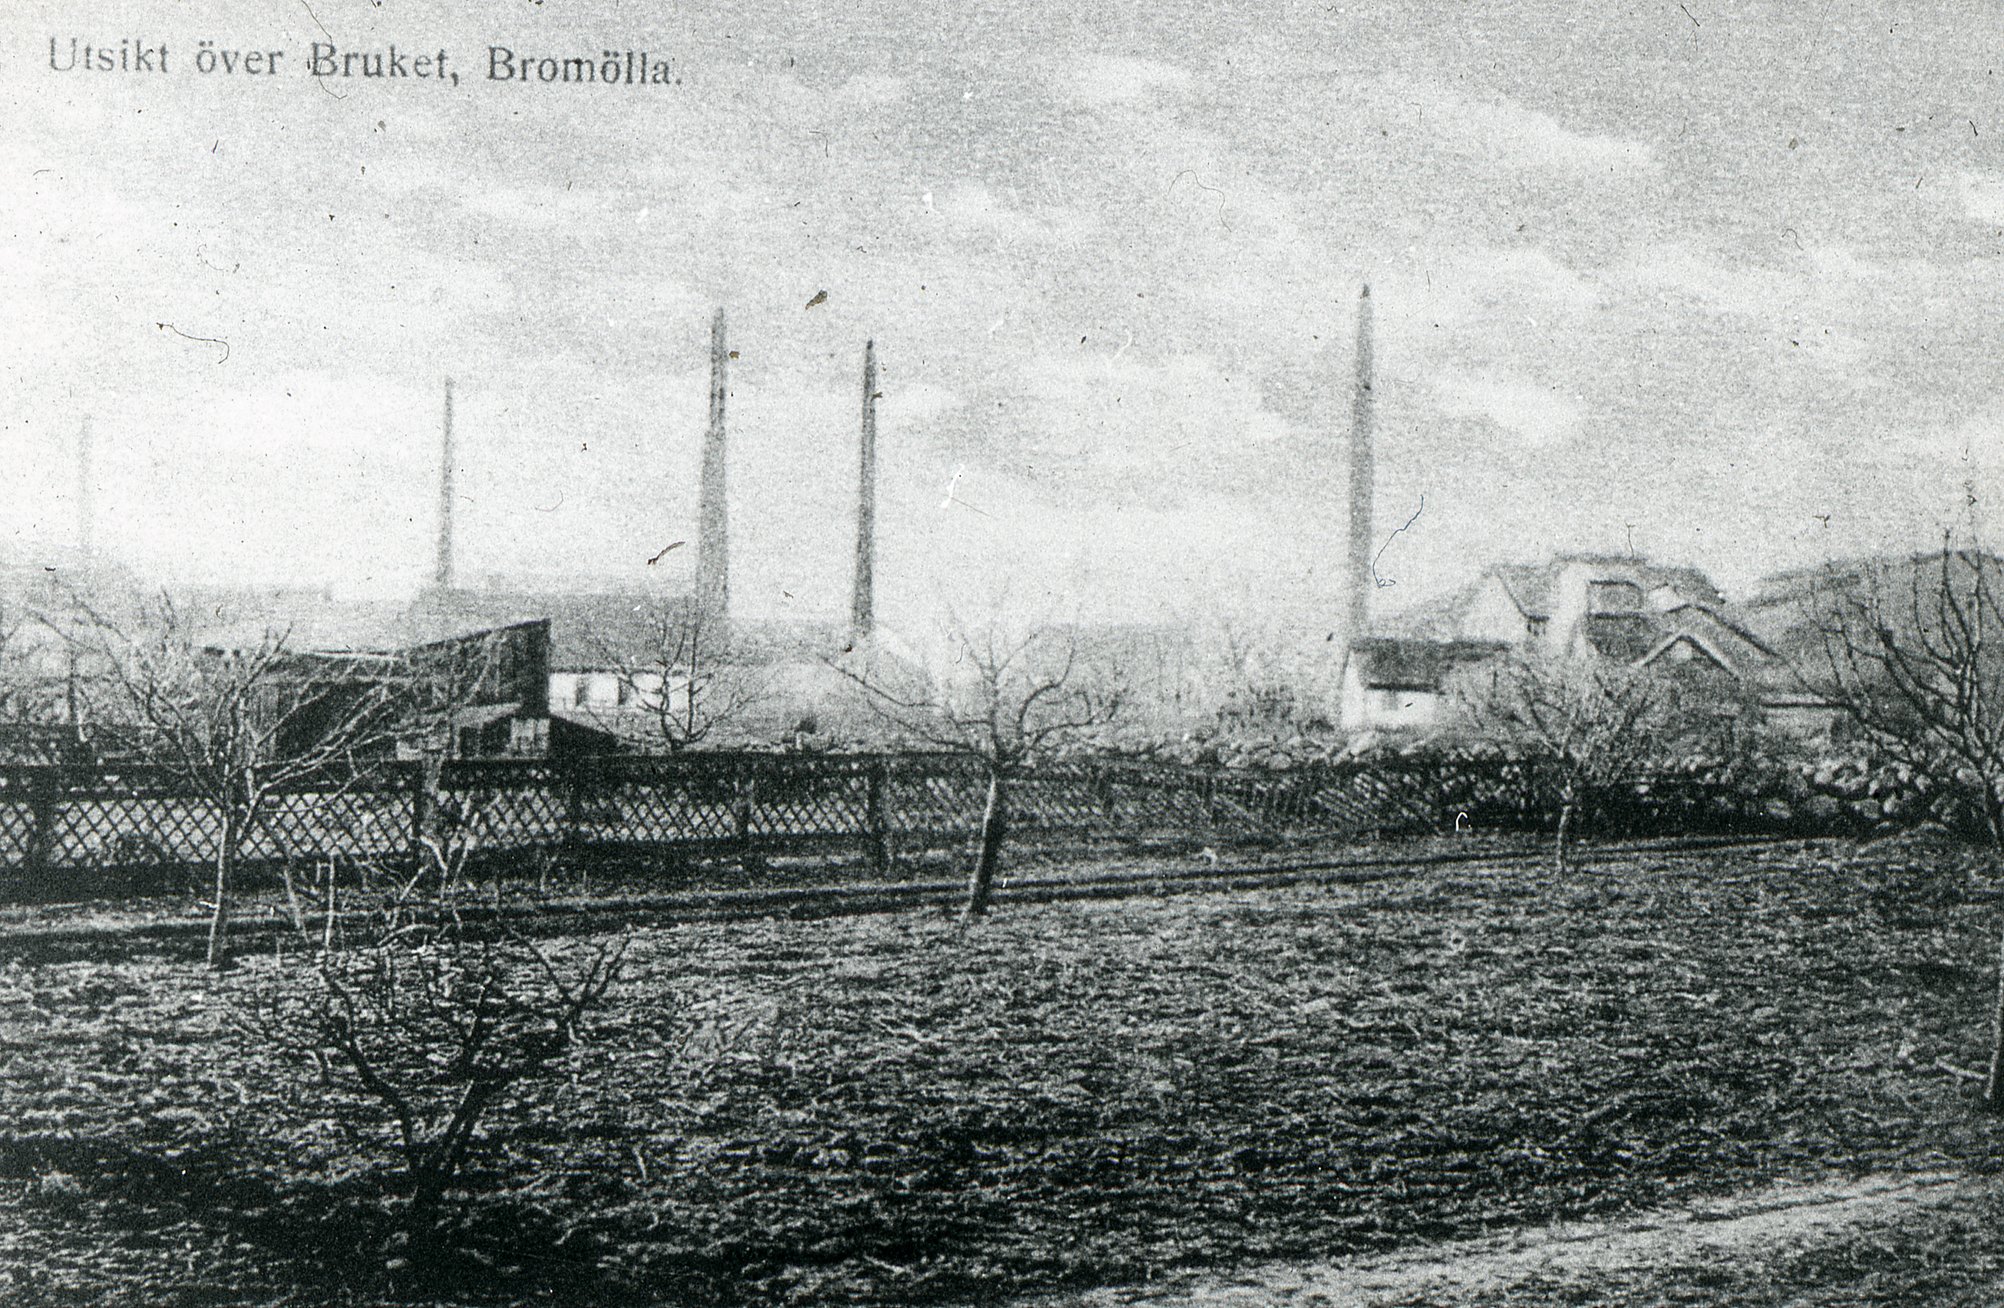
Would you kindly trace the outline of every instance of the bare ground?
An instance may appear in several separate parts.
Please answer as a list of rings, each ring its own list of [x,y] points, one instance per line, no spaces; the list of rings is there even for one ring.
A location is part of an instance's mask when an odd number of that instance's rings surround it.
[[[1306,1264],[1279,1264],[1245,1270],[1226,1278],[1192,1279],[1158,1286],[1109,1288],[1056,1301],[1068,1308],[1150,1305],[1154,1308],[1249,1308],[1253,1305],[1297,1304],[1328,1308],[1387,1308],[1416,1305],[1466,1305],[1511,1302],[1636,1302],[1652,1285],[1659,1301],[1686,1272],[1708,1268],[1710,1280],[1734,1279],[1721,1268],[1768,1264],[1785,1254],[1802,1254],[1860,1240],[1968,1199],[1968,1186],[1951,1173],[1883,1174],[1814,1183],[1784,1183],[1692,1207],[1663,1209],[1610,1221],[1567,1223],[1381,1255]]]
[[[1684,852],[1597,850],[1592,870],[1562,879],[1512,860],[1453,865],[1328,884],[1009,905],[972,930],[942,911],[657,924],[635,933],[623,990],[566,1076],[529,1088],[492,1126],[449,1253],[423,1283],[436,1303],[995,1304],[1124,1285],[1138,1302],[1238,1302],[1919,1305],[2004,1303],[2004,1120],[1979,1112],[1965,1069],[1982,1058],[1994,988],[1998,878],[1933,850],[1817,844]],[[397,1258],[390,1127],[349,1085],[245,1032],[261,996],[300,982],[301,951],[254,950],[221,975],[170,942],[80,938],[54,950],[32,918],[0,926],[0,1302],[51,1305],[375,1304],[414,1285]],[[1842,1222],[1778,1216],[1823,1186],[1833,1204],[1886,1190],[1930,1199],[1832,1207]],[[1776,1212],[1733,1245],[1721,1234],[1762,1208]]]

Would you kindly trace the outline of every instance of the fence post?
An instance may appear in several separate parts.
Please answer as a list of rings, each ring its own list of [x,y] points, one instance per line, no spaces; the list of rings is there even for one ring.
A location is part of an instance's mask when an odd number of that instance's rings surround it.
[[[873,873],[885,876],[895,868],[895,851],[889,817],[888,793],[890,784],[889,765],[885,758],[878,756],[871,759],[866,776],[866,817],[868,852]]]
[[[581,844],[585,813],[583,772],[585,765],[584,760],[571,760],[561,771],[565,792],[565,806],[558,843],[567,849]]]
[[[429,799],[425,765],[421,762],[409,768],[409,786],[411,797],[411,820],[409,845],[410,871],[414,875],[423,864],[426,830],[429,819],[428,807]]]
[[[32,825],[23,861],[27,875],[37,878],[48,870],[49,852],[53,837],[61,786],[53,768],[36,768],[30,775],[29,789],[31,805]]]
[[[763,872],[763,861],[753,848],[752,818],[756,801],[757,777],[746,756],[738,755],[732,761],[732,814],[735,844],[741,870],[750,876]]]

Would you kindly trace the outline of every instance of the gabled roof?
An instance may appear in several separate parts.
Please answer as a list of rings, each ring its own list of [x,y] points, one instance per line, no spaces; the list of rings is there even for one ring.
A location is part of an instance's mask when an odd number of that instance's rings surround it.
[[[1552,565],[1495,565],[1488,571],[1503,587],[1506,593],[1526,617],[1540,618],[1549,617],[1551,591],[1557,579],[1558,569]]]
[[[1695,631],[1701,629],[1708,620],[1754,648],[1763,656],[1770,659],[1778,656],[1770,644],[1745,623],[1721,606],[1706,603],[1686,602],[1671,606],[1663,611],[1665,619],[1676,629],[1682,631]]]
[[[1377,625],[1384,636],[1412,639],[1451,640],[1458,638],[1464,616],[1474,603],[1481,588],[1481,582],[1475,582],[1443,595],[1437,595],[1410,605],[1396,613],[1388,615]]]
[[[1710,662],[1728,673],[1737,673],[1734,664],[1715,645],[1693,632],[1679,631],[1664,636],[1644,654],[1634,661],[1636,667],[1646,667],[1656,662],[1679,644],[1687,644]]]
[[[1584,565],[1603,571],[1607,580],[1632,582],[1647,592],[1668,588],[1685,601],[1724,605],[1724,596],[1700,569],[1683,565],[1668,565],[1622,556],[1586,554],[1566,554],[1538,564],[1494,564],[1487,572],[1499,581],[1521,612],[1528,618],[1549,618],[1560,578],[1571,566]]]

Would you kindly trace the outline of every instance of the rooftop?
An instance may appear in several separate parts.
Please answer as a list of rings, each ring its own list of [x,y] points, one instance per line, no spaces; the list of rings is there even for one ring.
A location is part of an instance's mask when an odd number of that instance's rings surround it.
[[[1362,685],[1369,689],[1439,691],[1449,673],[1458,667],[1481,661],[1507,651],[1509,647],[1499,642],[1460,640],[1442,641],[1416,637],[1382,637],[1369,637],[1354,643],[1348,655]]]

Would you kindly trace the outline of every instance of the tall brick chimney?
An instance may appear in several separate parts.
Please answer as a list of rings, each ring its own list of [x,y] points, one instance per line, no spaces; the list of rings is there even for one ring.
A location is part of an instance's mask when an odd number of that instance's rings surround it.
[[[1349,473],[1348,601],[1346,641],[1352,644],[1370,633],[1371,596],[1377,585],[1373,565],[1374,535],[1373,519],[1374,471],[1372,443],[1373,431],[1373,354],[1371,293],[1366,283],[1359,298]]]
[[[454,547],[453,534],[455,459],[453,424],[453,382],[448,376],[445,380],[435,565],[433,579],[436,589],[450,591],[454,584]]]
[[[94,549],[94,529],[93,442],[92,417],[86,414],[82,420],[77,443],[77,475],[75,509],[76,517],[76,547],[80,563],[88,564],[91,560]]]
[[[876,479],[876,412],[877,384],[873,341],[867,341],[865,349],[863,370],[856,547],[851,618],[853,634],[860,639],[871,634],[874,624],[875,485]]]
[[[727,621],[729,609],[728,521],[726,462],[725,410],[728,390],[728,358],[724,309],[718,308],[712,322],[709,415],[701,466],[695,600],[706,621],[715,624]]]

